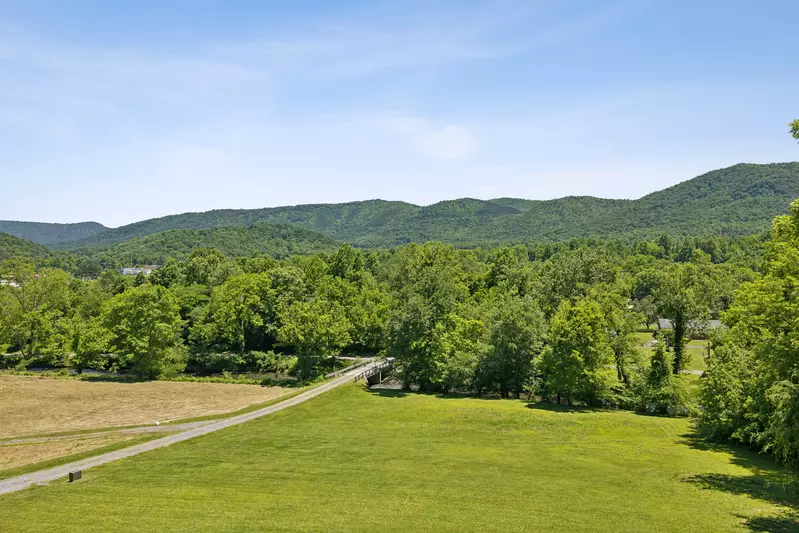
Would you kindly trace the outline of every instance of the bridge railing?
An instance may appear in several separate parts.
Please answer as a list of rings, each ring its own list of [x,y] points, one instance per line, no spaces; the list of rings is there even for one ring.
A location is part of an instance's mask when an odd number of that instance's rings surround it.
[[[375,359],[366,359],[352,365],[325,375],[326,379],[332,378],[349,372],[363,366],[367,365]]]
[[[393,359],[380,361],[376,364],[365,369],[354,377],[354,381],[365,380],[377,373],[391,368],[393,367]]]

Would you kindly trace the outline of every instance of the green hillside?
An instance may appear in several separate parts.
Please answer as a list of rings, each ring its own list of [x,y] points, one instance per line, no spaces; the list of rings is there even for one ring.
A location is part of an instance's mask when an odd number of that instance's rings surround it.
[[[329,237],[307,229],[267,223],[260,223],[246,227],[230,227],[207,229],[185,229],[171,230],[136,238],[111,247],[75,250],[79,253],[101,253],[105,256],[126,264],[163,264],[167,258],[186,259],[195,248],[211,248],[216,249],[229,256],[247,256],[255,254],[266,254],[279,258],[292,254],[301,254],[331,251],[337,249],[341,243]]]
[[[21,239],[5,233],[0,233],[0,261],[14,257],[39,258],[49,257],[50,253],[49,250],[38,244]]]
[[[247,210],[219,210],[202,213],[189,213],[148,220],[95,234],[83,239],[55,245],[64,249],[107,246],[166,230],[245,226],[261,222],[288,224],[318,231],[336,239],[367,247],[386,247],[411,242],[435,240],[463,246],[487,244],[558,241],[574,237],[627,238],[651,238],[666,232],[681,236],[710,234],[739,235],[756,233],[766,230],[774,216],[785,211],[792,200],[799,196],[799,163],[781,163],[765,165],[742,164],[714,171],[636,200],[617,200],[588,197],[572,197],[543,201],[503,198],[491,200],[461,199],[441,202],[423,207],[401,202],[374,200],[341,204],[320,204]]]
[[[86,222],[69,224],[13,221],[0,221],[0,232],[36,243],[47,245],[83,239],[110,229],[96,222]]]

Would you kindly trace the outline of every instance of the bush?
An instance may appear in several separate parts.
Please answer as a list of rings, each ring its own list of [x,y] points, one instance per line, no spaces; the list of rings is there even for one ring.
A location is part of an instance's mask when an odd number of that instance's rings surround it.
[[[249,355],[253,361],[254,369],[259,372],[266,373],[288,374],[292,375],[296,373],[298,359],[295,357],[287,357],[271,350],[267,352],[252,351]]]
[[[20,354],[6,354],[4,355],[0,355],[0,369],[9,369],[13,368],[15,369],[19,366],[20,362],[24,363],[24,357]]]
[[[749,416],[753,398],[764,398],[764,393],[751,385],[759,382],[755,380],[757,373],[754,367],[752,358],[743,350],[733,344],[716,345],[704,376],[700,394],[701,412],[698,419],[698,427],[701,433],[711,439],[719,441],[737,440],[744,443],[751,443],[755,437],[754,433],[763,430],[756,424],[750,424]]]
[[[691,416],[697,413],[687,382],[682,376],[675,376],[659,387],[647,387],[642,393],[640,399],[639,410],[648,414],[653,414],[673,416]]]
[[[187,372],[204,376],[227,373],[231,374],[249,372],[285,374],[294,374],[297,363],[297,357],[286,357],[271,350],[267,352],[253,351],[246,354],[226,353],[196,353],[189,356],[187,367]]]
[[[255,368],[248,368],[246,357],[239,354],[221,353],[194,353],[189,356],[186,368],[187,372],[199,374],[205,376],[215,374],[220,374],[226,372],[238,372],[248,370],[255,370]]]

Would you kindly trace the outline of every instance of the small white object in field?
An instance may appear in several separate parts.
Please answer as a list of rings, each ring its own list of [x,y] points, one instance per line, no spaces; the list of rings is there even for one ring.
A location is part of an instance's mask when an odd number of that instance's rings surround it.
[[[156,426],[160,426],[160,422],[159,421],[155,421],[155,424]]]

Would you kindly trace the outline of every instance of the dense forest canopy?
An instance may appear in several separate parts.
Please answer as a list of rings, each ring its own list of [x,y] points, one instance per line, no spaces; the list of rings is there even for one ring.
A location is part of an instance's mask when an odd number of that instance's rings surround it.
[[[15,257],[25,257],[42,259],[50,256],[49,250],[42,246],[26,240],[9,235],[4,233],[0,233],[0,260],[3,260]]]
[[[99,247],[75,250],[76,254],[102,259],[106,264],[131,265],[151,264],[162,265],[170,258],[184,260],[196,249],[211,248],[218,250],[227,256],[236,257],[264,254],[279,258],[294,254],[304,254],[336,250],[342,243],[325,235],[303,228],[279,224],[259,223],[248,227],[229,227],[194,230],[185,229],[171,230],[133,239],[111,247]]]
[[[147,220],[118,228],[92,232],[83,238],[74,235],[60,240],[40,240],[32,230],[42,225],[34,223],[31,231],[22,231],[18,226],[6,227],[8,223],[0,222],[0,231],[64,249],[103,249],[136,238],[176,229],[190,230],[229,227],[247,227],[263,222],[299,226],[359,247],[384,248],[412,242],[438,241],[463,247],[552,242],[585,237],[635,239],[653,239],[663,233],[679,236],[716,235],[737,236],[767,231],[771,219],[787,209],[792,199],[799,196],[799,162],[764,165],[743,164],[711,172],[636,200],[612,200],[589,197],[572,197],[543,201],[502,198],[490,200],[462,199],[442,202],[423,207],[401,202],[375,200],[342,204],[326,204],[246,210],[220,210],[201,213],[188,213]]]

